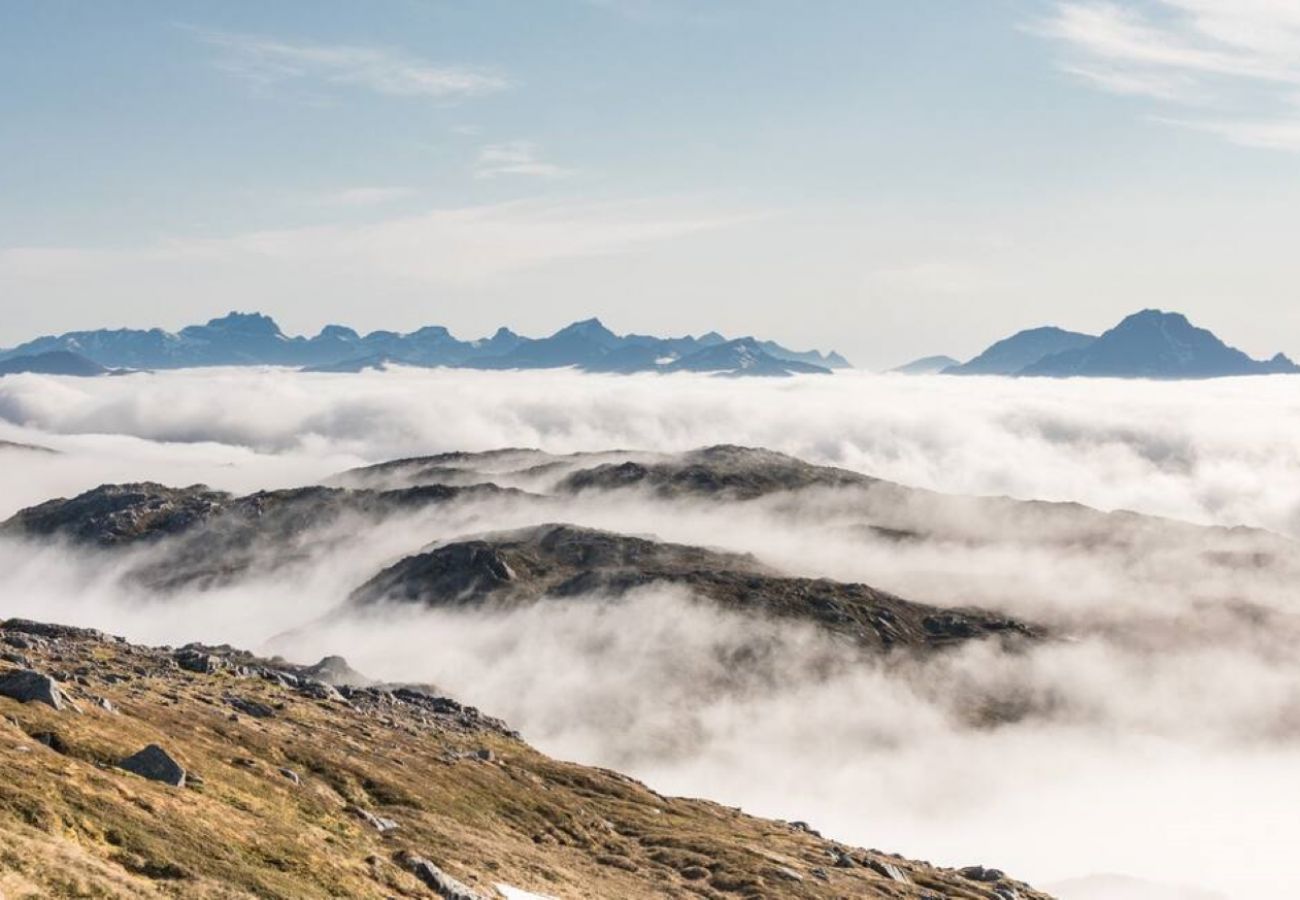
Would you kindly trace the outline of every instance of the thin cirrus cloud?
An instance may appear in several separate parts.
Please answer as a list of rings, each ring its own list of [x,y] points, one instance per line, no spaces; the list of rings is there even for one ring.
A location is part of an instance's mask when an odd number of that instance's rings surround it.
[[[189,237],[118,249],[67,247],[16,247],[0,250],[0,291],[57,300],[60,289],[83,290],[95,283],[106,289],[149,292],[187,273],[200,272],[256,290],[260,279],[270,284],[306,286],[312,278],[361,277],[373,280],[393,279],[429,285],[466,286],[494,280],[527,268],[561,261],[631,252],[644,246],[753,220],[753,215],[650,202],[611,204],[516,202],[482,206],[434,209],[418,214],[353,225],[327,225],[257,231],[217,238]]]
[[[411,188],[392,186],[358,186],[325,193],[318,198],[321,205],[349,208],[379,206],[409,197],[414,193]]]
[[[522,176],[547,179],[561,178],[573,174],[570,170],[540,158],[537,145],[529,141],[518,140],[489,144],[481,148],[474,165],[475,178],[486,179],[501,176]]]
[[[1159,104],[1152,120],[1214,134],[1239,145],[1300,152],[1300,5],[1292,0],[1150,0],[1146,3],[1123,5],[1105,0],[1060,0],[1047,18],[1035,24],[1031,30],[1060,44],[1065,51],[1059,65],[1065,71],[1096,88],[1115,94],[1146,98]]]
[[[199,39],[218,50],[216,64],[220,69],[264,88],[283,83],[297,83],[361,88],[385,95],[450,100],[460,99],[502,91],[512,86],[507,78],[497,72],[468,66],[434,64],[399,50],[377,46],[297,42],[264,35],[236,33],[205,29],[194,29]]]

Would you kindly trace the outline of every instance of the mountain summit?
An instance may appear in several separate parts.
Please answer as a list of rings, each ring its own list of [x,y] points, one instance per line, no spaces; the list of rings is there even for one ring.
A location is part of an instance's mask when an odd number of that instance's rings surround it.
[[[1141,378],[1174,380],[1262,374],[1300,373],[1300,367],[1281,352],[1267,360],[1257,360],[1230,346],[1208,330],[1194,326],[1182,313],[1147,309],[1128,316],[1098,337],[1049,326],[1025,330],[996,342],[968,362],[942,368],[942,374],[1024,376]],[[908,375],[934,371],[934,356],[895,370]]]
[[[1183,379],[1205,378],[1238,375],[1300,372],[1300,368],[1281,353],[1266,361],[1257,361],[1238,349],[1229,346],[1208,330],[1196,327],[1182,314],[1148,309],[1129,316],[1086,346],[1049,355],[1025,367],[1020,373],[1024,375]]]

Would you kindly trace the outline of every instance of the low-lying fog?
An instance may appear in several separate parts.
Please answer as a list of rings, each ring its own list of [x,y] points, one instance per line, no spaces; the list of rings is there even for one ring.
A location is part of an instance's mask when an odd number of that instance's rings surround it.
[[[377,569],[431,541],[544,520],[536,505],[504,499],[442,508],[358,531],[347,544],[295,566],[212,590],[148,600],[117,578],[129,559],[0,541],[0,613],[95,625],[145,642],[229,642],[306,661],[337,651],[374,678],[431,682],[519,728],[532,743],[552,754],[629,771],[663,792],[707,796],[759,814],[806,820],[835,838],[953,865],[992,864],[1040,885],[1104,872],[1215,889],[1227,897],[1300,896],[1292,783],[1300,769],[1300,685],[1294,558],[1284,553],[1216,559],[1205,551],[1219,537],[1129,542],[1031,540],[1033,519],[975,521],[991,541],[891,542],[855,530],[842,498],[812,491],[798,499],[734,504],[584,496],[549,507],[543,517],[745,551],[792,573],[859,581],[938,605],[979,604],[1049,624],[1070,637],[1015,656],[982,644],[912,667],[873,664],[802,626],[743,619],[660,589],[614,603],[588,597],[505,613],[387,610],[361,618],[326,616]],[[549,450],[680,450],[720,442],[761,446],[939,491],[1062,500],[1300,536],[1300,395],[1288,377],[1173,384],[833,375],[782,380],[405,370],[355,375],[309,375],[271,370],[204,370],[79,380],[29,376],[0,378],[0,440],[47,446],[58,454],[0,448],[0,515],[107,481],[149,480],[241,491],[315,483],[351,465],[448,450],[534,445]],[[976,714],[994,701],[1022,711],[1016,723],[991,727]]]

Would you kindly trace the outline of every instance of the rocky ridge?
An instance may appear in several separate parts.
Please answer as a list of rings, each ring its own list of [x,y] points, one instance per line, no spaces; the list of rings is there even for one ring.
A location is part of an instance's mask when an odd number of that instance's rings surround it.
[[[387,601],[442,606],[513,607],[552,598],[590,596],[610,598],[653,585],[684,588],[693,596],[751,614],[806,621],[878,651],[896,648],[933,649],[977,638],[1032,639],[1045,637],[1044,629],[978,609],[944,609],[915,603],[865,585],[783,576],[751,557],[563,524],[547,524],[446,543],[404,559],[378,574],[352,594],[351,603],[364,605]]]
[[[331,686],[304,674],[310,669],[221,647],[150,648],[87,629],[10,619],[0,623],[0,678],[28,670],[59,684],[70,702],[64,709],[0,694],[0,750],[7,776],[0,785],[0,892],[13,897],[61,896],[227,898],[405,897],[494,898],[507,886],[557,898],[865,897],[970,900],[1040,900],[1048,896],[982,865],[947,868],[826,840],[805,823],[761,820],[706,801],[665,797],[617,773],[551,760],[529,747],[505,725],[452,700],[409,689]]]

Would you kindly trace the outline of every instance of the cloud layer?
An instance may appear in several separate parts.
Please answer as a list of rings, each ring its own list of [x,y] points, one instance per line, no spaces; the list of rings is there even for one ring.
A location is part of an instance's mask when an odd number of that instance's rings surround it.
[[[1082,502],[1103,509],[1126,509],[1206,523],[1258,526],[1300,535],[1300,425],[1292,380],[1284,376],[1178,383],[922,378],[845,373],[772,382],[689,376],[585,376],[566,371],[516,373],[400,369],[351,377],[243,369],[146,374],[83,381],[25,376],[0,379],[0,420],[30,428],[30,442],[61,443],[57,435],[109,434],[160,442],[220,446],[219,455],[297,455],[376,460],[445,450],[529,446],[555,451],[625,448],[675,451],[717,442],[762,446],[911,485],[949,492]],[[316,478],[322,467],[309,464],[304,477]]]
[[[1292,649],[1300,633],[1293,597],[1297,560],[1286,542],[1145,523],[1070,531],[1091,518],[1073,507],[1011,506],[1004,513],[924,501],[894,510],[949,536],[904,544],[863,535],[864,498],[839,490],[734,506],[625,496],[577,498],[539,507],[515,500],[454,505],[361,529],[339,521],[300,559],[217,589],[150,596],[121,578],[128,561],[0,540],[6,613],[75,621],[158,643],[230,642],[307,661],[336,651],[373,677],[430,682],[509,721],[546,752],[628,771],[663,791],[709,796],[763,814],[804,819],[832,836],[957,865],[982,862],[1039,882],[1116,871],[1166,883],[1192,880],[1234,898],[1293,895],[1300,889],[1289,862],[1296,834],[1284,784],[1300,763],[1300,672]],[[211,370],[80,380],[20,376],[0,379],[0,439],[46,444],[59,456],[0,450],[0,511],[109,480],[201,481],[239,491],[314,482],[351,464],[443,450],[535,445],[556,451],[621,447],[668,451],[719,442],[762,445],[924,487],[1135,508],[1220,524],[1253,523],[1296,534],[1300,447],[1292,379],[1268,378],[1184,384],[891,377],[851,374],[780,381],[414,370],[335,377],[270,370]],[[803,627],[723,613],[677,591],[650,589],[620,603],[594,596],[500,614],[386,609],[365,617],[331,615],[352,588],[391,561],[434,541],[537,521],[542,517],[745,551],[788,572],[858,580],[943,606],[974,602],[1049,623],[1068,639],[1014,655],[983,645],[925,663],[881,664]]]

